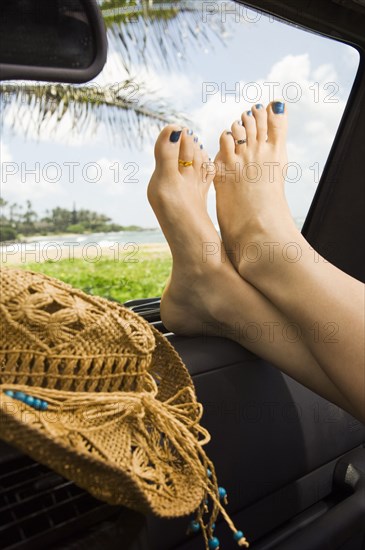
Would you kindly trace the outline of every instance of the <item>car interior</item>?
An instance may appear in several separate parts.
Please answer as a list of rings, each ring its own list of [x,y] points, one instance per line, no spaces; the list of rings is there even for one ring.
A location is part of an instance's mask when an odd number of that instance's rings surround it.
[[[182,358],[193,378],[198,398],[204,407],[203,424],[213,436],[206,449],[214,463],[221,483],[229,492],[229,513],[237,525],[242,525],[251,548],[259,550],[365,550],[365,426],[341,409],[322,398],[232,341],[216,337],[184,337],[169,333],[160,321],[158,296],[149,299],[131,300],[125,304],[165,334]],[[189,518],[163,519],[108,505],[95,499],[83,490],[5,443],[0,442],[0,549],[42,549],[197,550],[204,547],[200,535],[186,534]],[[237,2],[303,29],[353,46],[360,53],[360,66],[332,148],[302,230],[305,237],[322,256],[345,272],[365,283],[364,260],[365,243],[364,220],[365,178],[361,163],[365,156],[365,0],[236,0]],[[72,25],[60,29],[48,2],[44,1],[36,19],[29,18],[31,28],[20,52],[19,37],[24,31],[24,20],[18,26],[16,8],[22,9],[22,2],[3,2],[0,11],[7,10],[8,19],[0,18],[1,41],[0,76],[2,81],[27,78],[57,82],[86,82],[99,73],[106,60],[106,38],[96,1],[59,1],[65,19],[72,19]],[[60,52],[53,56],[45,55],[39,67],[31,46],[41,28],[49,29],[49,50]],[[223,550],[237,547],[224,522],[218,521],[215,529]],[[76,33],[84,33],[83,50],[78,52],[79,41],[72,41]],[[8,22],[15,19],[14,28]]]

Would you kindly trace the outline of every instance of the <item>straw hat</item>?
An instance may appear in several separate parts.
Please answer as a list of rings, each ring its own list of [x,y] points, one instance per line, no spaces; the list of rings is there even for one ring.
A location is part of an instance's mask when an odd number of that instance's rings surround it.
[[[23,270],[0,268],[0,437],[88,491],[97,498],[114,505],[122,505],[144,513],[152,512],[162,517],[177,517],[195,512],[196,517],[192,524],[192,531],[202,530],[207,549],[214,547],[212,525],[220,511],[224,515],[239,545],[247,545],[247,541],[235,527],[222,506],[214,468],[201,447],[211,439],[208,433],[199,423],[202,415],[202,407],[197,401],[192,379],[182,361],[166,338],[142,318],[119,304],[86,294],[50,277]],[[208,498],[211,505],[210,518],[206,520]]]

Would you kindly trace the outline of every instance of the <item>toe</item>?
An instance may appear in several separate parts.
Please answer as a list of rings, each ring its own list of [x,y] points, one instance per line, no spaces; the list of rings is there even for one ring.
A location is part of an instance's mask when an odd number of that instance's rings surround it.
[[[220,138],[220,152],[222,157],[231,157],[235,155],[235,143],[234,138],[232,132],[227,130],[228,131],[223,132]]]
[[[209,179],[209,183],[211,183],[214,177],[215,173],[215,167],[214,163],[208,156],[207,152],[203,151],[203,155],[201,169],[201,173],[203,177],[202,179],[203,183],[206,183]]]
[[[246,130],[247,138],[247,145],[249,146],[254,143],[256,142],[257,133],[256,122],[256,121],[253,115],[252,110],[249,110],[242,113],[242,121],[244,126]]]
[[[246,130],[243,125],[241,121],[235,121],[232,125],[231,130],[232,128],[232,133],[235,140],[235,148],[236,154],[240,154],[245,150],[244,146],[246,144],[241,142],[245,141],[247,141],[247,135]]]
[[[257,135],[257,140],[260,142],[267,142],[268,124],[267,117],[267,113],[262,104],[257,104],[252,108],[252,112],[254,117],[256,121]]]
[[[182,131],[180,149],[179,155],[178,162],[193,163],[194,159],[195,150],[194,137],[193,132],[186,128]],[[187,170],[192,170],[193,164],[188,166],[179,165],[179,169],[180,173],[185,174],[187,173]]]
[[[204,150],[203,146],[200,142],[195,139],[194,144],[194,167],[199,174],[200,174],[201,168],[203,162],[204,154]]]
[[[284,102],[279,101],[275,101],[270,103],[267,109],[268,119],[268,141],[273,144],[278,143],[282,143],[286,139],[287,127],[287,107]]]
[[[167,125],[161,132],[155,144],[155,151],[156,167],[161,169],[167,166],[177,169],[182,133],[182,128],[175,125]]]

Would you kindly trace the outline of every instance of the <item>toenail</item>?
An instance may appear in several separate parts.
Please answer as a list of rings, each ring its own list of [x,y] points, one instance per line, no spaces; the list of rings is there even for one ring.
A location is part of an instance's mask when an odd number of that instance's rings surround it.
[[[173,143],[177,143],[179,140],[182,133],[182,131],[173,131],[170,136],[170,141]]]
[[[203,149],[203,145],[201,143],[200,148],[201,149]]]
[[[238,120],[236,121],[238,125],[243,125],[242,120]]]
[[[263,105],[261,104],[257,104],[256,107],[258,109],[262,109],[263,107]]]
[[[285,104],[282,102],[274,102],[272,105],[272,109],[275,114],[284,114],[285,110]]]
[[[250,109],[248,112],[247,110],[247,115],[250,116],[252,116],[252,112]]]
[[[227,131],[226,134],[227,135],[233,135],[231,131]]]
[[[194,130],[189,130],[191,129],[187,130],[187,135],[192,136],[194,132],[192,131]]]
[[[198,141],[198,137],[194,137],[194,142],[197,143]]]

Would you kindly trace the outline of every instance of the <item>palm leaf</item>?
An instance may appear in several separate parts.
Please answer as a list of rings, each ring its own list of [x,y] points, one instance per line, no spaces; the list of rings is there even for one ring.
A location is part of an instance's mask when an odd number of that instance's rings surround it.
[[[146,66],[155,68],[176,66],[181,67],[186,61],[185,53],[187,44],[191,39],[196,48],[203,51],[209,46],[213,47],[214,40],[221,41],[223,35],[227,33],[227,24],[223,24],[219,15],[208,18],[207,23],[202,20],[204,1],[198,0],[161,0],[157,1],[149,0],[103,0],[100,5],[107,28],[109,41],[120,54],[127,72],[136,63],[142,63]]]
[[[25,137],[31,134],[39,135],[43,132],[53,135],[57,134],[60,122],[68,115],[72,123],[72,131],[77,134],[94,134],[101,124],[105,126],[112,140],[117,136],[122,145],[134,147],[142,146],[144,139],[152,136],[157,129],[168,123],[177,123],[183,125],[187,125],[189,121],[184,115],[175,111],[167,102],[156,97],[156,92],[149,91],[144,83],[138,84],[138,98],[131,97],[131,86],[136,87],[136,82],[132,79],[115,86],[104,86],[96,85],[77,86],[61,84],[40,84],[26,83],[20,84],[8,83],[0,85],[2,104],[3,120],[8,109],[11,109],[12,127],[21,130]],[[24,116],[24,108],[28,112],[29,116]]]

